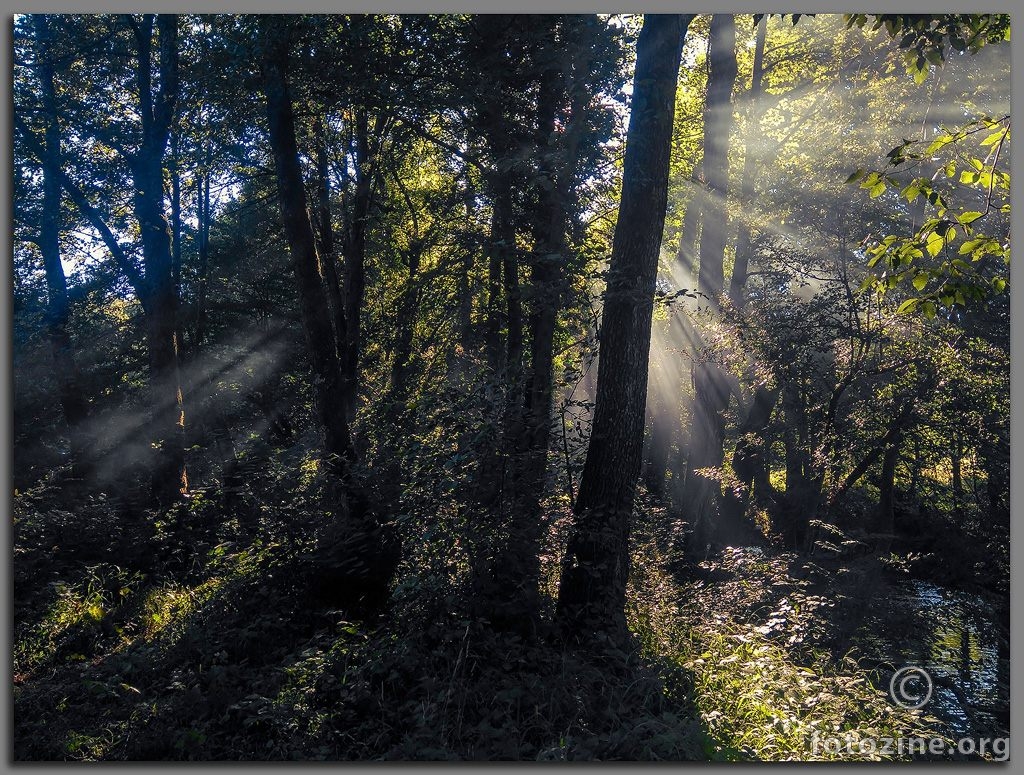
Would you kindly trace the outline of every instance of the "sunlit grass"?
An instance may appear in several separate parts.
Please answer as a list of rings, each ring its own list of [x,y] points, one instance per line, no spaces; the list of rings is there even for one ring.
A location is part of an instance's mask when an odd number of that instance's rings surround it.
[[[647,542],[635,554],[629,612],[631,625],[647,656],[681,668],[691,676],[693,701],[708,736],[706,747],[709,758],[724,760],[803,761],[887,758],[871,749],[836,752],[823,744],[814,745],[815,736],[857,740],[865,738],[941,737],[932,725],[935,721],[914,710],[903,709],[890,703],[885,693],[875,688],[854,660],[847,659],[837,666],[822,653],[803,663],[751,625],[735,622],[726,611],[711,617],[685,616],[677,583],[663,570],[656,546]]]
[[[97,629],[112,610],[127,600],[141,582],[138,574],[129,574],[115,565],[97,565],[87,568],[82,579],[75,582],[58,581],[51,584],[52,601],[38,620],[22,627],[15,637],[13,656],[15,673],[29,672],[53,659],[57,651],[77,634],[84,636]],[[66,658],[73,660],[86,658],[81,654],[73,650]],[[117,633],[121,628],[114,626]]]

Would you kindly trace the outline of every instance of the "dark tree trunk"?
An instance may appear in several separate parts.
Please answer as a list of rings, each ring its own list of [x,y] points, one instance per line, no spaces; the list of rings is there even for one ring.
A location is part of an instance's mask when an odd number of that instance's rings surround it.
[[[195,336],[195,348],[201,348],[206,335],[207,317],[207,291],[209,279],[209,256],[211,216],[210,190],[212,153],[209,140],[207,142],[205,166],[198,182],[198,197],[197,201],[198,221],[198,267]]]
[[[350,422],[355,415],[358,392],[357,374],[362,345],[361,336],[361,319],[365,290],[365,261],[375,161],[372,157],[367,113],[364,108],[356,111],[355,157],[356,185],[353,201],[353,215],[345,259],[345,310],[344,321],[346,325],[345,343],[343,347],[342,372],[344,378],[345,408],[347,418]]]
[[[738,521],[744,519],[751,496],[759,481],[763,482],[767,478],[761,474],[765,468],[765,455],[763,433],[768,426],[780,393],[779,389],[772,389],[760,386],[755,391],[745,418],[738,430],[739,437],[732,457],[731,464],[739,485],[738,492],[729,491],[724,498],[723,509],[729,512],[732,519]]]
[[[506,305],[506,347],[505,362],[506,382],[511,388],[520,384],[523,361],[523,323],[521,293],[519,278],[519,264],[516,246],[516,233],[513,215],[511,181],[508,176],[500,175],[496,179],[495,203],[499,239],[496,247],[501,257],[503,287]]]
[[[489,253],[488,261],[485,346],[488,366],[491,374],[498,374],[502,367],[503,355],[500,336],[501,326],[501,281],[502,265],[501,258],[492,247]],[[500,228],[498,224],[499,216],[497,212],[492,211],[490,231],[492,244],[497,240],[496,235]]]
[[[418,309],[419,287],[419,266],[424,244],[418,239],[413,239],[406,253],[408,275],[398,308],[396,341],[389,392],[392,401],[404,403],[408,396],[408,384],[412,361],[412,349],[414,330]]]
[[[178,148],[179,142],[177,128],[173,128],[171,135],[171,167],[170,171],[171,187],[171,216],[172,238],[172,281],[175,291],[175,295],[179,300],[181,296],[182,241],[180,164]]]
[[[326,432],[325,447],[336,473],[347,480],[354,455],[345,408],[345,388],[341,365],[338,360],[333,325],[320,269],[320,262],[307,209],[296,140],[293,111],[287,81],[287,51],[279,21],[264,21],[263,82],[267,100],[267,111],[283,226],[292,256],[292,262],[298,288],[302,319],[311,361],[315,375],[317,410]]]
[[[899,458],[901,438],[901,434],[896,434],[894,441],[886,450],[883,460],[879,485],[879,504],[874,527],[876,532],[892,534],[894,527],[895,473]]]
[[[733,126],[731,94],[737,73],[734,20],[732,14],[715,14],[712,19],[709,44],[709,76],[704,116],[703,167],[709,204],[716,217],[704,217],[700,243],[700,260],[698,290],[707,296],[708,303],[715,307],[723,288],[723,261],[728,223],[725,204],[728,193],[728,160],[729,138]]]
[[[349,343],[348,336],[348,320],[351,310],[346,310],[341,284],[337,269],[337,261],[331,211],[325,119],[319,117],[316,124],[316,179],[319,246],[320,263],[328,295],[338,355],[341,363],[356,368],[358,364],[344,360],[347,356]],[[352,394],[347,397],[351,421],[355,387],[350,385],[349,389]],[[354,375],[351,383],[355,384]]]
[[[261,20],[262,71],[271,146],[274,159],[282,221],[296,277],[304,331],[314,374],[316,408],[324,428],[328,468],[342,485],[336,514],[335,529],[318,551],[315,568],[319,593],[329,600],[352,606],[357,611],[373,615],[384,606],[400,551],[397,539],[382,523],[372,507],[363,487],[356,481],[352,467],[356,461],[346,414],[347,384],[342,371],[313,232],[308,213],[295,133],[295,122],[287,78],[288,50],[286,22],[268,15]]]
[[[575,509],[575,521],[564,557],[556,617],[565,632],[580,641],[592,629],[620,636],[626,632],[624,605],[629,566],[629,534],[636,484],[640,473],[654,292],[664,225],[676,88],[682,42],[692,15],[647,15],[638,41],[630,124],[627,136],[620,209],[614,236],[601,327],[601,349],[594,423]]]
[[[802,547],[807,535],[808,521],[816,516],[816,504],[813,500],[814,476],[808,465],[807,438],[807,422],[803,392],[796,385],[786,384],[782,390],[785,425],[783,436],[785,450],[786,480],[785,497],[782,504],[780,531],[787,544],[792,547]]]
[[[86,478],[90,473],[92,456],[91,443],[87,433],[88,405],[80,384],[80,378],[67,327],[70,308],[66,278],[60,256],[61,204],[61,138],[57,115],[50,36],[46,14],[35,14],[33,20],[37,45],[37,75],[40,80],[45,118],[44,147],[41,160],[43,173],[43,201],[38,245],[43,259],[47,290],[46,326],[54,362],[54,374],[62,408],[68,427],[72,474],[77,478]]]
[[[458,322],[459,340],[467,353],[472,351],[473,337],[472,333],[473,305],[474,298],[472,276],[475,260],[477,254],[475,249],[466,249],[462,258],[461,271],[459,275],[458,306]],[[476,193],[474,188],[468,180],[465,195],[465,204],[466,214],[465,225],[468,232],[475,226],[476,205],[475,201]]]
[[[160,15],[156,20],[159,37],[159,62],[160,84],[155,96],[152,91],[151,72],[151,46],[154,17],[148,13],[135,28],[138,54],[137,84],[142,127],[142,144],[133,160],[134,208],[140,229],[144,267],[144,283],[147,341],[149,357],[152,420],[156,460],[152,476],[152,492],[158,503],[169,503],[188,491],[188,481],[185,466],[185,415],[179,368],[179,345],[177,327],[178,299],[175,278],[171,228],[164,211],[163,162],[175,109],[178,89],[178,70],[177,15]]]
[[[494,587],[502,592],[500,603],[505,609],[506,617],[528,625],[539,617],[540,542],[543,534],[542,507],[550,437],[554,366],[554,341],[558,313],[562,306],[568,246],[566,240],[568,213],[579,157],[579,141],[585,118],[584,113],[589,97],[586,81],[590,63],[577,56],[574,79],[569,80],[573,62],[568,56],[555,56],[557,24],[553,20],[547,30],[552,57],[550,65],[542,75],[537,105],[537,130],[533,147],[538,168],[532,228],[534,244],[531,260],[530,311],[528,325],[531,358],[525,377],[522,424],[517,437],[513,489],[515,496],[509,542],[495,570]],[[557,130],[556,116],[566,100],[570,101],[567,130],[553,143]]]
[[[710,206],[705,213],[700,241],[698,290],[703,296],[700,303],[706,303],[712,311],[717,311],[723,288],[723,265],[727,227],[726,201],[728,190],[728,141],[732,126],[731,93],[737,72],[734,23],[732,14],[715,14],[712,19],[709,46],[710,67],[704,118],[704,152],[703,169],[706,180],[707,202]],[[715,480],[697,473],[702,469],[720,468],[723,462],[724,412],[729,403],[730,391],[724,374],[711,358],[696,359],[693,373],[694,393],[693,419],[689,455],[689,472],[685,500],[698,547],[708,543],[732,542],[739,539],[739,525],[723,524],[723,514],[718,507],[720,488]]]
[[[759,22],[756,35],[751,87],[748,97],[746,141],[741,187],[740,200],[745,210],[744,215],[741,219],[737,239],[734,267],[730,282],[729,295],[736,308],[742,308],[744,304],[744,292],[752,246],[752,233],[750,223],[750,216],[755,198],[756,175],[759,162],[755,152],[760,138],[760,98],[762,90],[763,62],[768,16],[766,13]]]

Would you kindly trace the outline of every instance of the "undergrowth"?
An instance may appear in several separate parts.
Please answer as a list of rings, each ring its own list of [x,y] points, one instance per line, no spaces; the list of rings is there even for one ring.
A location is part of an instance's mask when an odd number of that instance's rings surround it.
[[[856,745],[840,753],[826,745],[815,745],[815,737],[857,741],[866,738],[943,737],[938,720],[891,703],[885,693],[874,687],[854,659],[805,648],[796,650],[771,637],[770,628],[737,620],[717,596],[707,596],[725,610],[712,610],[705,599],[685,597],[685,593],[667,571],[656,541],[647,538],[635,554],[630,624],[648,654],[658,654],[690,675],[694,703],[709,738],[715,742],[710,758],[723,760],[802,761],[889,758],[867,745],[862,753]],[[772,571],[770,563],[764,563],[761,572]]]
[[[47,493],[39,490],[24,497],[16,507],[15,758],[21,760],[601,760],[812,759],[811,732],[908,735],[926,728],[929,720],[891,707],[852,662],[800,661],[780,643],[722,610],[714,618],[687,605],[684,587],[673,577],[649,525],[662,516],[653,510],[638,528],[628,615],[634,636],[632,643],[590,642],[584,650],[567,648],[548,625],[530,639],[499,631],[466,613],[464,579],[449,565],[413,555],[407,559],[388,613],[374,623],[356,622],[310,598],[298,570],[303,528],[288,500],[252,500],[257,525],[223,517],[204,497],[176,514],[147,514],[139,523],[136,552],[118,551],[119,536],[101,528],[119,519],[114,503],[94,498],[77,517],[92,546],[83,556],[121,557],[124,562],[80,562],[74,554],[49,556],[39,548],[66,530],[67,515],[47,509]],[[567,507],[552,502],[552,545],[545,549],[547,575],[556,572]],[[304,479],[301,496],[315,502]]]

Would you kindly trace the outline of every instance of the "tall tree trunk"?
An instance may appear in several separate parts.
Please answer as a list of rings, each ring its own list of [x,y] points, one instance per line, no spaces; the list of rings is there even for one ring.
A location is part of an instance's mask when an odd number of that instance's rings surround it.
[[[554,368],[554,340],[558,315],[563,302],[568,245],[566,241],[568,211],[579,160],[579,143],[590,93],[585,80],[590,68],[586,56],[556,55],[558,23],[550,16],[547,45],[552,53],[550,64],[542,75],[537,104],[537,129],[534,140],[534,152],[538,169],[535,206],[532,222],[534,246],[530,263],[529,366],[525,374],[521,425],[516,441],[513,490],[515,495],[508,546],[499,559],[494,579],[506,617],[528,627],[539,617],[540,542],[543,534],[542,503],[550,437]],[[585,34],[587,19],[571,31],[563,20],[561,45],[580,45],[574,37],[567,40],[564,36]],[[565,132],[557,136],[557,115],[567,99],[570,114]]]
[[[412,362],[412,346],[418,309],[419,283],[419,267],[424,244],[419,238],[413,238],[406,253],[408,275],[398,308],[396,341],[389,392],[391,400],[404,403],[408,396],[408,383]]]
[[[156,461],[152,476],[152,492],[158,503],[169,503],[189,489],[185,461],[185,415],[179,368],[179,345],[177,329],[178,298],[175,283],[171,228],[164,211],[163,163],[178,94],[178,16],[161,14],[155,21],[159,35],[159,90],[153,95],[151,73],[151,47],[154,16],[147,13],[135,28],[138,54],[137,82],[142,128],[142,145],[133,159],[134,209],[140,227],[144,269],[146,329],[149,358],[152,420]]]
[[[636,484],[640,472],[654,291],[664,225],[676,88],[682,43],[692,15],[646,15],[639,38],[619,212],[615,230],[601,325],[601,348],[594,422],[575,508],[575,520],[564,557],[556,617],[566,633],[581,640],[590,629],[621,635],[626,631],[624,605],[629,566],[629,535]]]
[[[474,298],[472,277],[476,254],[476,250],[466,249],[463,254],[459,276],[458,295],[458,338],[465,352],[471,352],[473,340],[473,304]],[[476,191],[471,181],[467,178],[465,196],[465,227],[469,232],[475,225],[476,201]],[[461,371],[463,365],[464,357],[460,357],[455,365]]]
[[[353,368],[351,375],[355,374],[358,356],[355,363],[345,360],[348,356],[348,347],[352,344],[349,340],[348,321],[353,310],[347,309],[338,272],[330,200],[331,196],[326,138],[326,120],[320,116],[316,121],[315,137],[316,182],[320,265],[327,290],[338,355],[343,366]],[[352,376],[352,384],[349,388],[350,392],[346,399],[349,403],[349,419],[351,420],[354,403],[355,380]],[[365,238],[362,246],[361,250],[365,250]]]
[[[354,455],[345,408],[345,388],[330,311],[320,270],[321,265],[308,215],[295,134],[294,116],[287,80],[287,62],[286,31],[280,28],[282,21],[264,21],[263,83],[267,101],[267,112],[276,173],[281,214],[298,288],[302,319],[312,366],[315,374],[317,410],[326,432],[325,446],[335,472],[347,481]]]
[[[293,109],[287,81],[288,47],[286,20],[269,16],[261,18],[261,62],[271,147],[274,159],[282,221],[297,281],[303,326],[314,375],[316,409],[325,429],[325,446],[329,469],[342,484],[338,516],[345,516],[346,506],[348,520],[335,520],[338,530],[331,536],[335,544],[321,547],[318,569],[323,593],[369,614],[382,609],[400,553],[397,541],[374,511],[364,488],[354,479],[352,466],[356,462],[346,412],[347,386],[339,359],[312,226],[310,222],[297,147]]]
[[[195,348],[202,347],[206,334],[207,318],[207,296],[209,277],[209,259],[211,208],[210,195],[212,151],[209,139],[207,139],[204,168],[198,182],[197,210],[198,214],[198,267],[195,336]]]
[[[45,119],[44,147],[41,160],[43,172],[43,201],[38,245],[43,259],[47,290],[46,325],[54,362],[54,372],[59,398],[68,428],[72,474],[77,478],[86,478],[91,470],[92,449],[86,429],[88,407],[80,382],[80,377],[68,331],[69,303],[66,278],[60,256],[61,204],[61,138],[57,115],[50,33],[46,14],[37,14],[32,17],[37,44],[36,70],[41,86]]]
[[[171,167],[170,171],[171,191],[172,262],[172,281],[175,291],[175,296],[180,299],[181,295],[182,239],[180,160],[178,148],[179,142],[177,127],[173,127],[171,135]]]
[[[731,93],[737,72],[734,22],[732,14],[717,14],[712,17],[709,45],[710,66],[704,117],[704,150],[703,169],[706,180],[707,202],[711,207],[706,210],[700,239],[698,289],[711,312],[717,312],[723,288],[723,266],[727,228],[726,200],[728,193],[728,142],[733,123]],[[711,358],[697,355],[693,372],[694,394],[693,419],[688,469],[693,473],[688,478],[685,498],[697,545],[735,541],[741,539],[739,525],[725,525],[723,513],[718,507],[720,488],[716,481],[698,473],[701,469],[720,468],[723,462],[724,424],[723,413],[728,406],[730,391],[724,373]]]
[[[764,14],[759,22],[756,35],[751,88],[748,95],[746,139],[740,198],[744,211],[739,227],[733,273],[730,280],[729,295],[736,308],[742,308],[744,304],[744,292],[752,247],[752,234],[750,218],[755,198],[756,175],[759,164],[756,151],[760,137],[760,98],[762,91],[763,64],[768,14]]]
[[[353,199],[353,211],[350,235],[345,258],[345,312],[344,321],[347,325],[343,350],[342,371],[344,379],[345,401],[344,406],[349,422],[355,417],[358,392],[357,371],[362,348],[361,333],[361,319],[365,290],[365,262],[369,217],[372,201],[372,187],[375,163],[371,151],[367,110],[361,108],[356,111],[355,154],[356,187]]]
[[[896,468],[899,457],[902,434],[898,433],[892,443],[886,449],[883,460],[879,485],[879,504],[874,527],[876,532],[891,534],[894,528],[895,476]]]
[[[500,175],[496,179],[495,204],[499,239],[497,245],[502,264],[502,277],[506,308],[506,340],[505,371],[507,384],[511,387],[518,385],[522,377],[523,355],[523,324],[521,290],[519,279],[519,264],[516,245],[516,233],[513,215],[511,180],[508,176]]]
[[[712,17],[709,44],[710,67],[704,116],[703,167],[709,203],[717,217],[705,217],[700,242],[700,258],[698,290],[708,297],[707,302],[715,309],[723,287],[723,263],[728,222],[725,205],[728,193],[728,160],[729,138],[733,125],[731,94],[737,73],[734,20],[732,14],[717,14]]]

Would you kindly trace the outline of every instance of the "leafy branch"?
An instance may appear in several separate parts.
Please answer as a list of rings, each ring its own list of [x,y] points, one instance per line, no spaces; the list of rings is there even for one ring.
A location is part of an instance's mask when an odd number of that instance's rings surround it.
[[[923,197],[933,210],[911,236],[889,235],[880,239],[870,236],[861,243],[868,259],[867,268],[885,267],[881,274],[870,274],[861,285],[860,292],[871,289],[880,295],[908,281],[918,293],[902,303],[899,312],[910,312],[920,308],[927,317],[934,317],[938,307],[966,306],[970,302],[983,302],[992,295],[1005,292],[1007,285],[1006,272],[998,269],[992,273],[990,255],[1008,265],[1010,252],[1009,236],[998,234],[999,224],[990,223],[994,213],[1009,215],[1010,172],[998,168],[1004,145],[1010,143],[1011,123],[1009,115],[998,118],[984,116],[954,132],[944,131],[929,141],[904,140],[888,153],[885,170],[855,170],[845,182],[858,185],[876,199],[891,189],[899,189],[899,197],[911,205]],[[931,177],[918,176],[903,186],[895,174],[922,167],[926,163],[941,163],[941,156],[958,152],[960,156],[946,159]],[[965,190],[976,189],[979,205],[954,207],[950,203],[956,193],[963,201]],[[976,151],[968,150],[969,138],[984,133]],[[953,184],[940,185],[943,177]],[[933,258],[938,262],[924,265]]]

